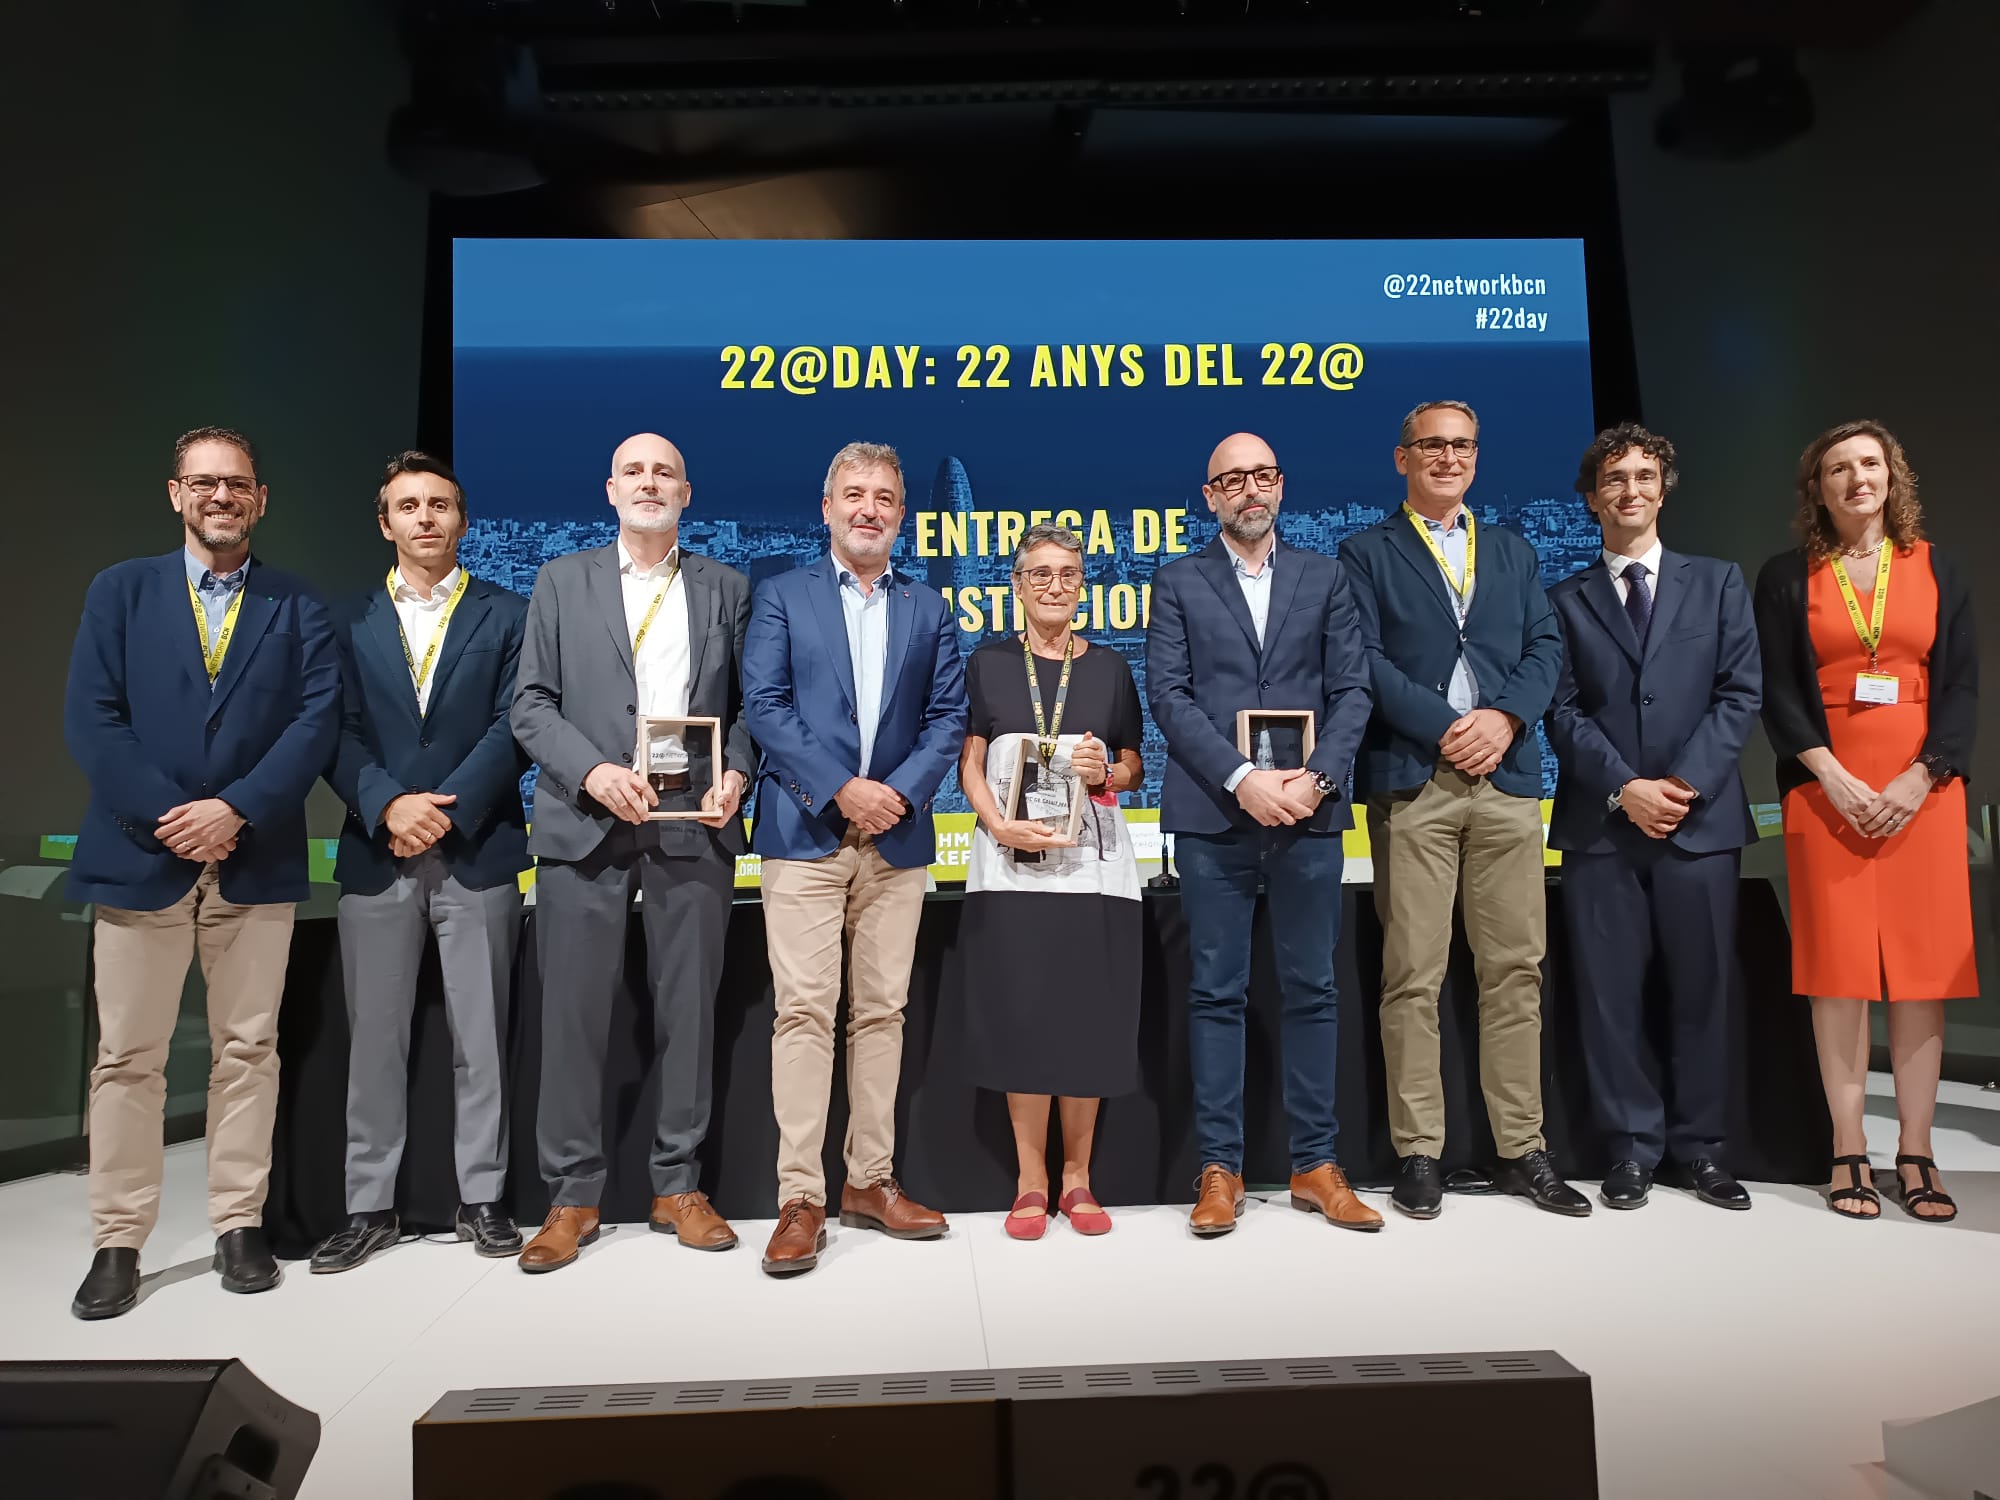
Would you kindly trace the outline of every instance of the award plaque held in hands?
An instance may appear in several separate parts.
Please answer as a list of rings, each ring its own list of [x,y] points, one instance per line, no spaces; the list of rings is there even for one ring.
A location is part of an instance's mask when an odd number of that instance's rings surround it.
[[[1238,752],[1258,770],[1297,770],[1305,767],[1315,748],[1315,713],[1309,710],[1282,710],[1253,709],[1239,711],[1235,720]]]
[[[649,821],[698,819],[704,815],[703,795],[712,789],[719,791],[722,762],[721,720],[716,717],[668,717],[639,715],[634,765],[647,780],[659,802],[647,815]]]
[[[1020,734],[1010,737],[1017,742],[1018,754],[1003,813],[1011,821],[1024,819],[1035,822],[1074,841],[1077,837],[1088,795],[1069,766],[1067,750],[1057,752],[1046,767],[1042,762],[1036,735]]]

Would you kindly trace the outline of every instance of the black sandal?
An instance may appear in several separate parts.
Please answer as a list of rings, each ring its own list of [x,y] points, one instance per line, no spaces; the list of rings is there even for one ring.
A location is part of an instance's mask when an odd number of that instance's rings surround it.
[[[1843,1166],[1848,1168],[1851,1181],[1848,1187],[1832,1189],[1828,1195],[1828,1206],[1841,1216],[1864,1221],[1879,1219],[1881,1212],[1881,1196],[1872,1186],[1863,1186],[1861,1182],[1861,1168],[1872,1167],[1867,1156],[1861,1154],[1835,1157],[1833,1163],[1836,1168]],[[1874,1214],[1839,1207],[1844,1202],[1871,1203],[1876,1206]]]
[[[1935,1187],[1932,1173],[1937,1170],[1935,1161],[1931,1158],[1911,1155],[1898,1155],[1896,1159],[1898,1192],[1903,1209],[1909,1216],[1922,1222],[1949,1223],[1957,1217],[1957,1205],[1950,1195]],[[1899,1169],[1905,1165],[1913,1165],[1918,1169],[1921,1186],[1913,1189],[1903,1188]],[[1943,1204],[1950,1212],[1932,1215],[1917,1214],[1916,1206],[1927,1203]]]

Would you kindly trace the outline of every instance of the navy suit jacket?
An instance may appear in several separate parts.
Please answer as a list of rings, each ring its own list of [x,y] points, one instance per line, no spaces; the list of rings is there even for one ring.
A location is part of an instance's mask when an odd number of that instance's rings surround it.
[[[1548,837],[1551,848],[1599,854],[1638,834],[1623,811],[1608,811],[1607,798],[1628,780],[1679,777],[1701,793],[1669,841],[1694,854],[1740,848],[1758,837],[1739,772],[1739,757],[1760,709],[1762,672],[1750,596],[1736,564],[1662,550],[1655,607],[1643,652],[1608,569],[1601,559],[1554,586],[1549,593],[1565,642],[1563,669],[1546,725],[1561,768]]]
[[[529,863],[519,782],[528,765],[508,723],[528,604],[520,596],[476,577],[469,582],[434,660],[427,709],[421,716],[394,605],[384,585],[335,609],[335,630],[345,690],[342,732],[327,780],[347,807],[335,873],[343,893],[378,894],[393,882],[399,861],[391,854],[382,812],[394,798],[416,791],[455,794],[457,801],[443,809],[453,826],[435,846],[453,875],[470,889],[486,889],[513,881]]]
[[[766,579],[756,588],[742,657],[744,718],[765,756],[758,781],[752,847],[763,858],[814,859],[836,852],[848,825],[834,797],[859,772],[860,752],[854,674],[834,563],[826,556],[811,565]],[[887,647],[879,723],[873,743],[870,778],[896,789],[912,810],[874,843],[886,862],[902,868],[930,865],[936,854],[932,802],[945,775],[955,767],[965,734],[968,712],[958,629],[939,592],[898,571],[889,585]]]
[[[169,852],[153,835],[159,819],[176,805],[214,796],[247,819],[234,852],[219,864],[222,898],[236,904],[296,903],[309,895],[304,801],[332,753],[340,715],[340,676],[328,613],[301,580],[251,559],[233,637],[212,689],[202,659],[181,549],[161,556],[130,560],[100,572],[89,587],[68,673],[64,717],[65,743],[88,780],[90,794],[66,885],[70,898],[139,911],[172,906],[192,889],[202,867]]]
[[[1560,633],[1539,578],[1539,559],[1527,540],[1496,525],[1478,524],[1475,587],[1462,636],[1452,600],[1436,561],[1399,506],[1386,519],[1344,541],[1339,555],[1349,571],[1369,657],[1375,710],[1355,765],[1355,794],[1359,799],[1407,790],[1429,781],[1439,762],[1439,740],[1459,715],[1445,696],[1461,651],[1477,683],[1476,705],[1517,716],[1523,727],[1488,780],[1505,794],[1540,799],[1540,751],[1531,729],[1552,700],[1562,654]]]
[[[1276,544],[1264,641],[1261,647],[1229,551],[1219,536],[1199,552],[1161,567],[1155,575],[1147,639],[1146,680],[1151,710],[1167,741],[1169,759],[1162,784],[1161,827],[1173,833],[1214,834],[1260,827],[1223,784],[1245,761],[1237,746],[1236,716],[1242,709],[1313,709],[1316,747],[1307,765],[1341,783],[1341,790],[1324,798],[1304,830],[1334,832],[1354,825],[1345,783],[1371,709],[1367,665],[1352,591],[1341,563],[1316,552]]]

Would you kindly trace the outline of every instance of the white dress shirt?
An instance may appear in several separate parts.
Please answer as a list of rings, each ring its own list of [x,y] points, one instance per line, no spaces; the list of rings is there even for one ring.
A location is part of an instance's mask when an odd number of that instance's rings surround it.
[[[866,596],[862,595],[858,576],[835,560],[835,564],[856,691],[856,720],[859,732],[860,762],[857,773],[862,779],[870,778],[874,743],[879,726],[888,641],[889,586],[894,582],[893,569],[885,566]]]
[[[1621,603],[1627,602],[1630,584],[1624,575],[1625,569],[1635,562],[1643,564],[1646,569],[1647,585],[1656,608],[1659,596],[1659,566],[1663,551],[1663,544],[1657,538],[1650,548],[1639,557],[1634,558],[1614,553],[1608,549],[1602,550],[1602,558],[1613,582],[1613,586]]]
[[[408,581],[399,566],[394,572],[395,584],[392,598],[409,659],[421,669],[435,641],[438,650],[422,683],[416,685],[419,716],[427,713],[429,697],[437,676],[437,662],[442,653],[443,641],[439,632],[445,609],[457,587],[462,569],[455,567],[426,594]]]
[[[1245,558],[1225,536],[1222,541],[1231,558],[1233,572],[1251,616],[1260,650],[1264,644],[1271,594],[1271,580],[1275,562],[1276,543],[1274,538],[1257,572],[1252,573]],[[1224,791],[1233,793],[1241,782],[1254,768],[1252,762],[1245,761],[1224,781]],[[1259,753],[1268,757],[1269,750],[1267,730],[1260,737]]]
[[[678,546],[651,568],[640,569],[620,538],[616,545],[628,643],[636,636],[664,582],[673,574],[643,642],[634,653],[637,712],[648,717],[685,717],[689,712],[691,658],[690,625],[683,578],[678,571]],[[677,742],[654,741],[666,752],[657,769],[682,772],[688,768],[685,752]]]

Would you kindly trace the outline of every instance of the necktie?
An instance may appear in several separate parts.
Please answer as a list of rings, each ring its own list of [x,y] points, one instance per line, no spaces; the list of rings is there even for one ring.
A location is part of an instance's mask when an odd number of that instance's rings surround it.
[[[1643,647],[1646,642],[1651,616],[1653,599],[1646,583],[1648,571],[1643,563],[1633,562],[1626,567],[1623,574],[1627,587],[1625,607],[1639,644]]]

